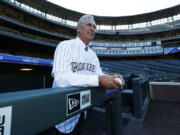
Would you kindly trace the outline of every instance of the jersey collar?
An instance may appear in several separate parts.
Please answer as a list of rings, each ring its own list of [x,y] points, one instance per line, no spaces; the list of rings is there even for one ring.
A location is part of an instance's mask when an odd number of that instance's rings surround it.
[[[89,43],[88,45],[84,45],[86,44],[78,37],[77,36],[75,40],[78,42],[79,46],[80,46],[86,51],[90,50],[89,49]]]

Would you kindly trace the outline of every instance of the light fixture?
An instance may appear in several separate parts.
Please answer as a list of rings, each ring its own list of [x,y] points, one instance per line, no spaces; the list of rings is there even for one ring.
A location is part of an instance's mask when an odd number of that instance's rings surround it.
[[[20,71],[32,71],[34,69],[30,68],[20,68]]]

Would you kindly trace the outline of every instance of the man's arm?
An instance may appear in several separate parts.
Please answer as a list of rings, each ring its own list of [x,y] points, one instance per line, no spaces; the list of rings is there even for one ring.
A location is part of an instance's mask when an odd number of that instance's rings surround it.
[[[93,86],[97,86],[95,87],[99,86],[99,84],[98,75],[85,75],[77,74],[70,72],[57,72],[59,73],[55,73],[54,76],[54,82],[57,88],[58,87],[69,87],[78,86],[82,87]]]
[[[95,86],[102,86],[103,88],[110,89],[122,89],[124,84],[120,84],[115,78],[119,77],[119,75],[80,75],[72,73],[62,72],[58,72],[60,73],[56,73],[54,77],[54,82],[57,88],[58,87],[67,87],[78,86],[82,87]]]

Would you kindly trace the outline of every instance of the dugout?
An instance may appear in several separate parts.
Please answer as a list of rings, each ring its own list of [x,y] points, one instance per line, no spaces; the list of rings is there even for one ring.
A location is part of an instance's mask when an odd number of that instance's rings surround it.
[[[0,93],[5,92],[10,92],[26,90],[37,89],[46,88],[50,88],[52,87],[52,83],[51,70],[52,67],[48,66],[36,65],[20,63],[16,63],[0,62],[0,68],[1,66],[0,75]],[[24,69],[26,70],[23,70]]]

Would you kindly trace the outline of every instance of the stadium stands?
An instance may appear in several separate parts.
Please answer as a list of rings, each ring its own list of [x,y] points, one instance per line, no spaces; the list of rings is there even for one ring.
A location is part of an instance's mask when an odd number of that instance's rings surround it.
[[[102,67],[106,67],[109,69],[111,69],[110,72],[119,73],[125,75],[123,76],[128,76],[132,74],[135,74],[139,76],[158,77],[167,77],[180,76],[180,65],[176,63],[180,63],[180,61],[178,60],[173,59],[169,59],[167,60],[145,60],[127,61],[102,61],[101,63]]]

